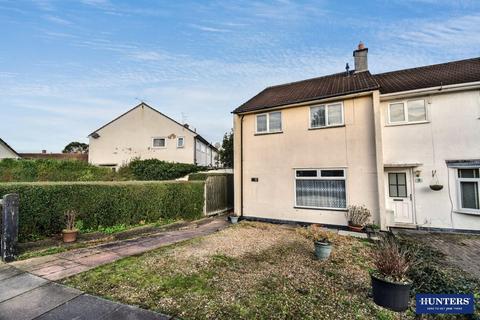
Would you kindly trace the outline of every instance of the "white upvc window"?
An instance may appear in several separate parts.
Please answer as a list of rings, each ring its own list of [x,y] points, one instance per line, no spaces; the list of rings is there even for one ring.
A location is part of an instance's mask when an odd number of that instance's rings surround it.
[[[166,148],[166,138],[164,137],[155,137],[153,138],[152,139],[152,147],[155,148]]]
[[[184,146],[185,140],[184,142],[184,137],[178,137],[177,140],[177,148],[183,148]]]
[[[306,208],[337,210],[343,210],[347,208],[346,181],[346,169],[295,169],[295,207]]]
[[[256,115],[256,128],[255,132],[259,134],[264,133],[269,133],[282,132],[282,117],[280,111],[273,112],[261,114]]]
[[[399,101],[388,104],[388,124],[399,124],[418,123],[422,123],[427,121],[427,110],[426,105],[424,99],[415,99],[411,100]]]
[[[325,105],[312,106],[310,109],[310,129],[321,128],[335,126],[339,126],[344,125],[344,108],[342,102],[335,102],[337,103],[323,104]]]
[[[458,206],[461,211],[468,211],[476,213],[480,213],[480,203],[479,199],[480,197],[479,191],[480,179],[480,168],[458,168],[457,171]]]

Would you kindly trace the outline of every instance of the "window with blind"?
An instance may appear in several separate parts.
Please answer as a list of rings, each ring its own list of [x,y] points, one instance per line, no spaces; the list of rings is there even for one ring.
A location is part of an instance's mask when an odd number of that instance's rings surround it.
[[[328,104],[316,106],[310,108],[310,128],[320,128],[332,126],[344,125],[343,107],[343,103],[336,103]]]
[[[457,179],[459,195],[458,200],[460,209],[463,209],[476,211],[480,211],[479,190],[480,179],[479,168],[468,168],[464,169],[458,169]]]
[[[298,207],[322,209],[346,209],[346,177],[344,169],[297,169],[295,172],[295,206]]]

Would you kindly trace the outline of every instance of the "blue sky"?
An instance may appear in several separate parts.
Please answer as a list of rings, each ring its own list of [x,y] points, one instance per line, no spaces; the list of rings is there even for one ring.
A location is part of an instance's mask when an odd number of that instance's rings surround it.
[[[140,99],[179,121],[186,121],[211,142],[221,141],[222,134],[233,126],[230,111],[267,86],[343,71],[346,61],[352,66],[352,51],[361,39],[369,49],[369,67],[372,72],[380,72],[460,59],[480,56],[480,1],[407,0],[389,1],[221,1],[164,1],[62,0],[0,1],[0,136],[18,151],[59,151],[70,141],[87,141],[86,136],[92,131],[137,104]]]

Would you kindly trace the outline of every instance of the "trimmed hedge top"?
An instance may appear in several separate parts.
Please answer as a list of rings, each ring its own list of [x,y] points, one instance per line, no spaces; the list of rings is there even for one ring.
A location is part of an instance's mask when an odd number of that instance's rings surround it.
[[[94,166],[82,161],[74,160],[35,159],[31,160],[22,159],[18,160],[14,159],[4,159],[0,161],[0,182],[14,182],[23,181],[27,182],[40,181],[82,181],[115,180],[115,174],[111,169]]]
[[[168,218],[189,220],[203,217],[204,191],[203,182],[192,182],[124,181],[122,182],[72,182],[0,183],[0,196],[10,193],[18,193],[20,197],[19,234],[20,241],[32,240],[60,233],[64,226],[64,214],[66,210],[76,210],[78,214],[77,220],[81,220],[85,228],[107,227],[120,224],[135,225],[142,221],[148,223]]]

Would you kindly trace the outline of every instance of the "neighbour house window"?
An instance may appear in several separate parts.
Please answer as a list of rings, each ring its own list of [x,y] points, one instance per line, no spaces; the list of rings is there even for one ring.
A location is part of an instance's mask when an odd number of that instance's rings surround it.
[[[177,142],[177,148],[183,148],[184,146],[184,137],[178,137]]]
[[[407,197],[407,196],[406,173],[402,172],[404,173],[389,173],[388,175],[389,189],[389,196],[392,197],[403,197],[403,198]]]
[[[318,128],[343,125],[344,124],[343,105],[342,103],[332,103],[334,104],[329,104],[311,107],[310,110],[310,128]]]
[[[427,121],[426,111],[425,100],[421,99],[411,100],[393,103],[389,104],[388,115],[388,120],[390,124],[397,124],[408,123],[423,122]]]
[[[165,148],[166,146],[166,138],[153,138],[152,140],[152,144],[154,148]]]
[[[347,207],[346,202],[346,177],[344,169],[299,169],[295,171],[295,206],[298,207],[328,209],[344,209]]]
[[[268,133],[281,132],[282,130],[282,125],[281,112],[277,111],[278,112],[273,112],[265,114],[261,114],[256,116],[256,133]]]
[[[459,195],[459,204],[461,209],[476,210],[480,210],[479,196],[479,187],[480,181],[479,168],[475,168],[473,169],[458,169],[458,178],[457,176]]]

